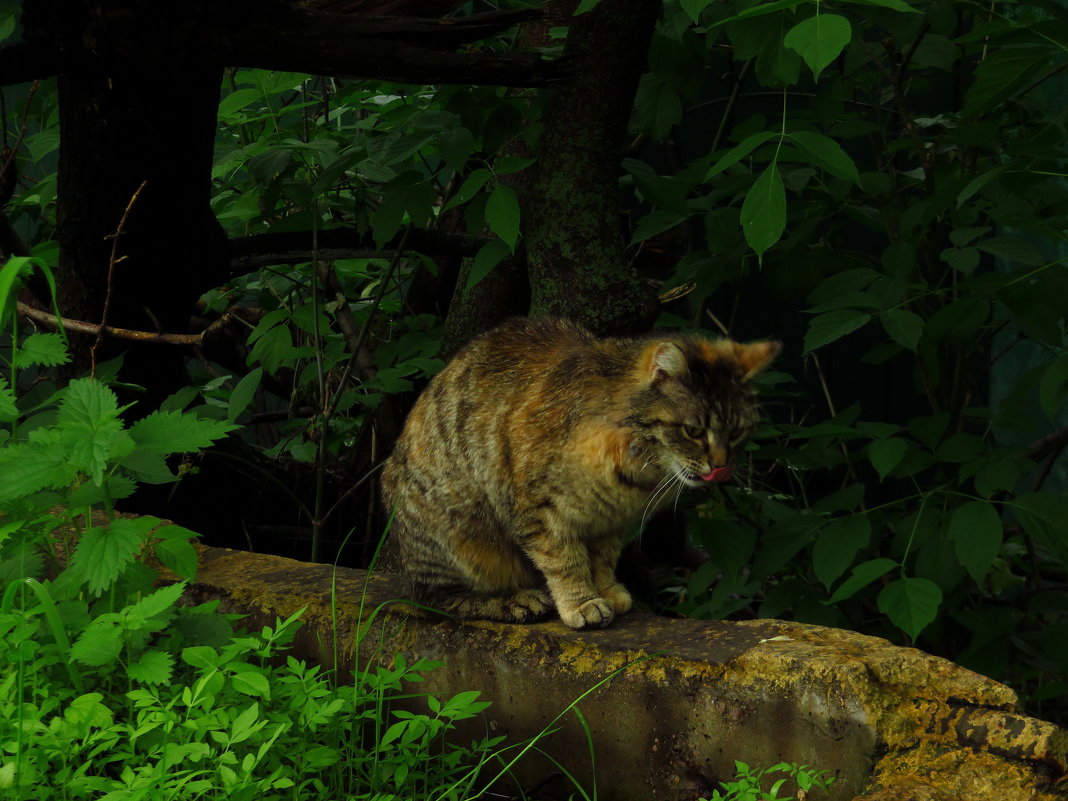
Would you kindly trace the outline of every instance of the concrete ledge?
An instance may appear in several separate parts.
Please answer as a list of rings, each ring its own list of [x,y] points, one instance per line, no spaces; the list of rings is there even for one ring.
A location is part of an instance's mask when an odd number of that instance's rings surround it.
[[[494,705],[468,734],[506,733],[512,743],[536,734],[577,697],[620,668],[627,668],[579,704],[594,736],[598,796],[611,801],[687,800],[711,793],[718,781],[732,778],[735,758],[760,768],[781,761],[806,763],[837,772],[832,799],[995,801],[1068,799],[1068,733],[1052,724],[1020,715],[1016,695],[1007,687],[939,658],[853,632],[770,620],[737,623],[675,620],[634,611],[600,632],[574,632],[558,621],[526,626],[452,620],[388,602],[400,597],[391,577],[223,549],[203,549],[201,572],[191,594],[194,601],[221,599],[225,610],[247,614],[252,628],[307,607],[297,650],[304,658],[329,664],[332,632],[331,585],[336,589],[341,668],[391,659],[395,653],[445,662],[416,689],[443,696],[477,688]],[[542,746],[588,784],[594,775],[581,726],[571,714]],[[533,785],[554,770],[548,761],[524,760],[520,778]],[[363,621],[384,604],[355,653],[364,583]]]

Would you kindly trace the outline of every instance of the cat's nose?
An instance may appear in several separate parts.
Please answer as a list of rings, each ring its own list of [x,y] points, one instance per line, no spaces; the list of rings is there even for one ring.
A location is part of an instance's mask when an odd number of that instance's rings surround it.
[[[726,450],[721,448],[713,447],[710,451],[708,458],[708,465],[710,469],[725,466],[730,462],[729,456]]]

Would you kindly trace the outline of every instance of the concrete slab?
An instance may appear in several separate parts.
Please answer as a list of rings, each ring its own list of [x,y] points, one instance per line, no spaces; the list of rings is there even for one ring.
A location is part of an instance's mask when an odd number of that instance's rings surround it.
[[[527,626],[453,620],[396,602],[400,592],[391,577],[223,549],[203,549],[201,574],[191,592],[193,600],[222,599],[224,609],[249,615],[248,625],[258,627],[306,607],[298,649],[302,657],[331,665],[335,630],[339,668],[391,660],[394,654],[445,662],[416,689],[443,697],[477,688],[494,706],[463,735],[507,734],[511,743],[531,737],[549,725],[558,730],[539,745],[590,787],[595,776],[599,798],[611,801],[688,801],[708,794],[733,775],[735,759],[760,768],[782,761],[816,765],[838,775],[831,799],[999,801],[1068,799],[1068,733],[1052,724],[1022,715],[1013,690],[943,659],[849,631],[770,620],[735,622],[674,620],[634,611],[604,630],[576,633],[557,621]],[[556,767],[531,753],[518,774],[525,787],[541,783]],[[605,683],[577,704],[595,738],[592,757],[577,716],[556,717],[605,678]],[[546,783],[549,798],[554,788],[566,799],[567,785]],[[365,632],[357,649],[357,630]]]

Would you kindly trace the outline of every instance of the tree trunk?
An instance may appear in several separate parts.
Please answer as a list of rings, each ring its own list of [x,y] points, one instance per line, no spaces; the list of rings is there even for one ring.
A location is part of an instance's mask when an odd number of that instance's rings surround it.
[[[575,75],[550,91],[532,196],[525,210],[524,234],[531,287],[531,312],[567,316],[600,333],[632,332],[647,329],[657,312],[654,291],[642,284],[625,254],[619,215],[620,196],[618,182],[626,128],[660,4],[659,0],[604,0],[593,10],[573,18],[564,55],[574,61]]]
[[[226,267],[226,238],[210,207],[210,181],[221,67],[204,61],[202,52],[187,46],[199,19],[207,19],[212,10],[198,3],[147,7],[129,0],[101,0],[83,4],[26,2],[27,40],[46,41],[63,53],[59,81],[61,146],[58,173],[58,237],[61,248],[59,290],[62,313],[77,319],[100,323],[107,305],[107,324],[142,330],[184,333],[199,293],[222,282]],[[146,387],[145,408],[151,408],[174,387],[185,383],[181,349],[104,340],[95,361],[125,352],[124,380]],[[74,338],[75,371],[89,368],[93,338]],[[115,237],[125,213],[121,234]]]

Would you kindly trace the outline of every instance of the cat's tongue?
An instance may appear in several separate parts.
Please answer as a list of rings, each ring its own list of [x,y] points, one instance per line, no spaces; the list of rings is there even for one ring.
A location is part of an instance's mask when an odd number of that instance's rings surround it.
[[[732,468],[730,464],[714,469],[710,472],[699,477],[704,481],[709,482],[723,482],[729,480],[732,475]]]

